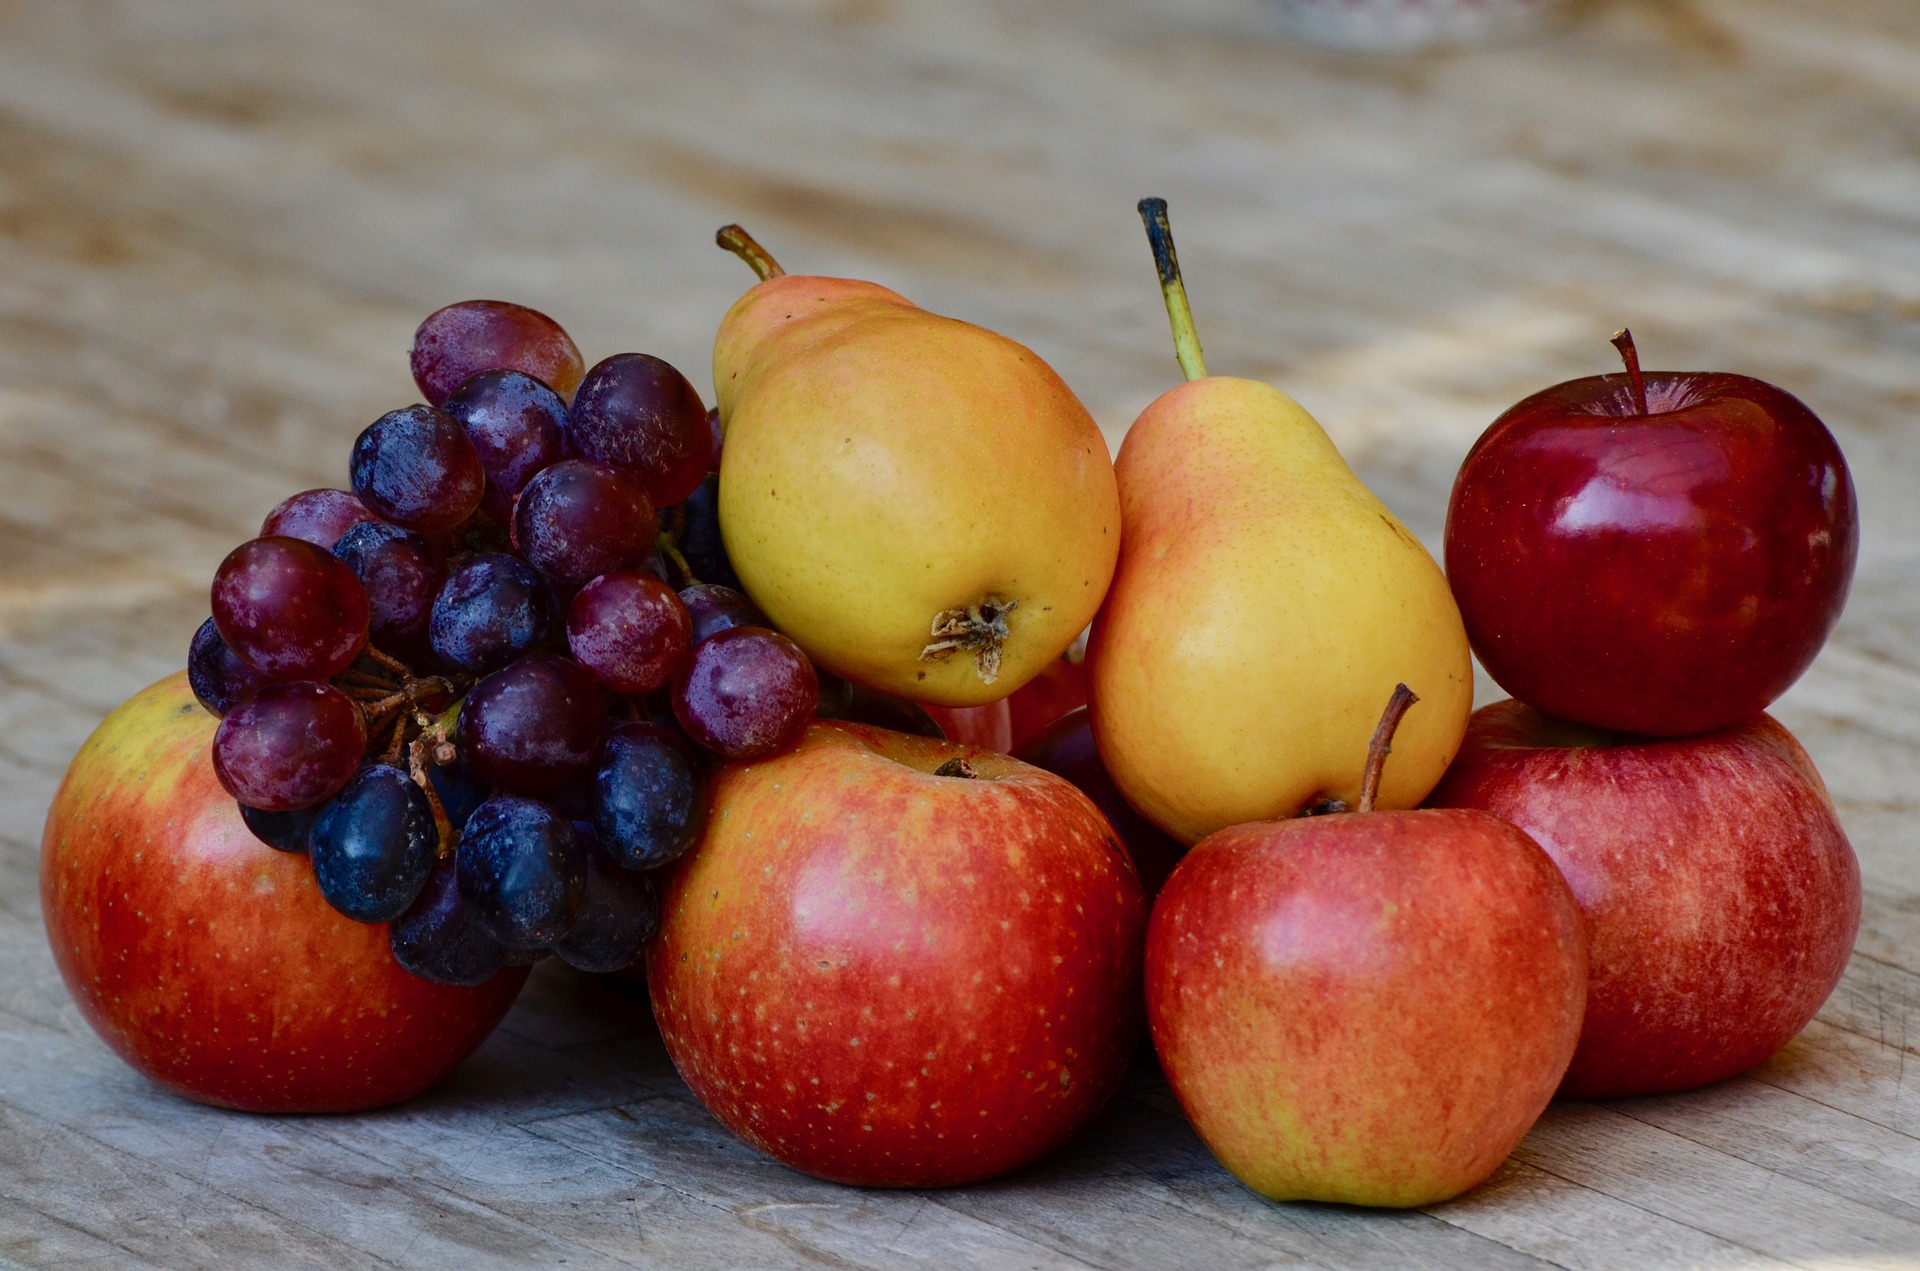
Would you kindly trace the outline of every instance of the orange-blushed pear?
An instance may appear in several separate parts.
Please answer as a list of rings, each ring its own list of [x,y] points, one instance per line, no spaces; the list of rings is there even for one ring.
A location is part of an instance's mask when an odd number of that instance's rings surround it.
[[[877,690],[923,702],[965,707],[1006,697],[1062,653],[1091,619],[1106,591],[1119,547],[1120,519],[1112,461],[1094,420],[1058,375],[1030,349],[981,327],[928,312],[883,286],[860,280],[789,275],[738,226],[728,226],[717,238],[762,278],[726,314],[715,337],[714,376],[725,442],[718,498],[726,550],[748,591],[773,622],[824,668]]]
[[[1402,735],[1378,800],[1383,808],[1413,808],[1432,788],[1461,744],[1473,697],[1469,650],[1460,615],[1441,571],[1425,548],[1357,478],[1320,425],[1289,396],[1262,382],[1207,373],[1174,250],[1164,199],[1146,199],[1139,206],[1152,243],[1185,383],[1158,397],[1131,426],[1116,461],[1123,525],[1121,558],[1087,650],[1089,704],[1099,751],[1119,789],[1143,814],[1188,844],[1225,826],[1352,803],[1360,776],[1349,758],[1365,747],[1382,699],[1404,681],[1428,704]]]

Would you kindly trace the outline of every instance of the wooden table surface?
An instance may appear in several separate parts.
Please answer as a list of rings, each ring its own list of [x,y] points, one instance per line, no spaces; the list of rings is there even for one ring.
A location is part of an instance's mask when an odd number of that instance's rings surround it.
[[[1260,0],[557,0],[537,6],[501,0],[0,0],[0,1051],[0,1262],[15,1265],[305,1266],[1742,1267],[1920,1266],[1920,443],[1920,10],[1909,0],[1682,0],[1601,5],[1571,31],[1519,47],[1369,62],[1313,53],[1277,41]],[[53,972],[37,908],[36,863],[42,814],[69,756],[113,704],[181,663],[215,564],[286,492],[343,482],[348,443],[375,414],[415,399],[403,358],[413,324],[441,303],[478,294],[525,300],[559,317],[592,359],[632,347],[664,355],[702,382],[712,328],[749,278],[709,243],[716,224],[742,219],[796,270],[867,276],[1028,342],[1063,371],[1113,438],[1176,374],[1133,202],[1168,195],[1212,366],[1278,382],[1314,410],[1384,498],[1436,547],[1446,489],[1463,449],[1500,408],[1548,382],[1610,368],[1609,332],[1630,322],[1651,363],[1753,372],[1803,395],[1837,431],[1855,469],[1867,530],[1849,612],[1815,667],[1776,709],[1821,764],[1862,861],[1868,895],[1855,959],[1818,1021],[1751,1075],[1687,1096],[1553,1108],[1491,1182],[1456,1203],[1406,1215],[1263,1202],[1233,1183],[1192,1135],[1149,1065],[1079,1142],[1012,1179],[938,1194],[861,1193],[775,1167],[721,1132],[674,1077],[639,995],[544,967],[497,1035],[437,1092],[371,1116],[268,1119],[206,1109],[157,1093],[95,1040]]]

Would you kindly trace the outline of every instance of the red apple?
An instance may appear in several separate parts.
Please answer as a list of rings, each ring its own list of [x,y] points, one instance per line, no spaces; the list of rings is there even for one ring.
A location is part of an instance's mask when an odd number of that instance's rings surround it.
[[[1629,374],[1577,379],[1537,393],[1506,411],[1475,444],[1455,480],[1445,531],[1446,566],[1474,650],[1491,676],[1512,695],[1556,716],[1610,729],[1674,737],[1728,726],[1766,709],[1810,664],[1843,608],[1857,551],[1857,513],[1851,477],[1834,438],[1805,404],[1779,388],[1742,375],[1694,372],[1640,375],[1636,358],[1629,357]],[[1630,355],[1630,335],[1617,338]]]
[[[1499,701],[1475,713],[1460,753],[1428,805],[1483,809],[1518,825],[1540,843],[1564,873],[1587,921],[1591,945],[1591,978],[1584,1029],[1560,1093],[1571,1098],[1606,1098],[1684,1090],[1732,1076],[1767,1059],[1810,1021],[1838,981],[1851,952],[1861,913],[1860,870],[1822,782],[1803,749],[1783,727],[1765,714],[1705,736],[1671,740],[1625,737],[1555,721],[1516,701]]]
[[[1132,860],[1150,906],[1186,849],[1125,802],[1099,757],[1087,708],[1083,704],[1061,716],[1016,751],[1016,758],[1065,778],[1092,800],[1113,827]]]
[[[151,1080],[191,1099],[241,1110],[279,1113],[353,1111],[390,1104],[426,1090],[481,1044],[505,1014],[527,976],[524,968],[508,969],[480,988],[449,988],[417,979],[393,963],[385,924],[361,925],[339,914],[321,897],[306,856],[276,851],[251,836],[207,759],[215,722],[194,699],[183,672],[151,686],[114,711],[80,749],[56,794],[44,830],[41,864],[42,909],[57,966],[88,1022],[116,1053]]]
[[[1052,724],[1073,710],[1087,706],[1087,680],[1084,662],[1072,655],[1085,652],[1083,646],[1078,646],[1056,659],[1007,699],[1010,714],[1011,752],[1017,753]]]
[[[1013,749],[1011,715],[1007,698],[965,708],[923,703],[923,708],[932,717],[948,740],[960,745],[977,747],[1005,754]]]
[[[1168,1081],[1202,1139],[1229,1170],[1262,1196],[1415,1207],[1445,1200],[1479,1183],[1499,1165],[1545,1108],[1575,1048],[1586,986],[1586,940],[1574,901],[1553,863],[1525,834],[1493,816],[1469,811],[1372,812],[1365,792],[1356,812],[1231,826],[1198,842],[1174,871],[1153,910],[1147,942],[1145,988],[1151,1033]]]
[[[668,1053],[698,1098],[728,1129],[780,1162],[823,1178],[866,1186],[921,1187],[971,1183],[1039,1158],[1085,1125],[1115,1091],[1139,1032],[1143,899],[1136,874],[1099,811],[1066,781],[992,752],[846,723],[813,723],[798,748],[772,759],[720,768],[709,785],[707,831],[664,888],[662,928],[647,957],[650,994]]]

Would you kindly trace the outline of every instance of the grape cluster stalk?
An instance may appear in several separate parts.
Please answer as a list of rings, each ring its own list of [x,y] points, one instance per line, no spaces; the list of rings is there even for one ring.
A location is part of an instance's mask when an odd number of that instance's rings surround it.
[[[631,965],[660,923],[653,874],[690,849],[701,830],[703,780],[711,764],[764,756],[795,745],[829,688],[830,706],[863,699],[813,665],[740,591],[717,523],[718,428],[692,384],[662,359],[622,353],[587,368],[566,331],[543,313],[501,301],[465,301],[436,311],[418,329],[410,363],[424,399],[374,420],[350,448],[347,489],[308,490],[289,497],[215,571],[208,618],[189,643],[188,676],[199,702],[218,718],[211,763],[252,833],[271,849],[308,854],[319,890],[338,911],[360,922],[387,923],[395,961],[427,981],[468,986],[550,954],[591,973]]]

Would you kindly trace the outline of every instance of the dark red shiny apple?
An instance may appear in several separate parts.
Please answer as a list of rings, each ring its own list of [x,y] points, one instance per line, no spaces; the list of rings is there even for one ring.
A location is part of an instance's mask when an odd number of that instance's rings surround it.
[[[1013,749],[1010,707],[1006,698],[974,706],[954,707],[922,703],[923,708],[939,727],[946,738],[956,744],[979,747],[1005,754]]]
[[[989,751],[839,722],[811,724],[798,747],[771,759],[722,767],[710,782],[705,834],[664,888],[662,928],[648,955],[648,985],[670,1058],[699,1099],[729,1130],[782,1163],[827,1179],[866,1186],[927,1187],[979,1181],[1035,1160],[1084,1126],[1115,1091],[1140,1033],[1144,906],[1137,876],[1099,811],[1065,780]]]
[[[511,1005],[528,973],[511,967],[478,988],[431,985],[402,970],[390,956],[386,924],[359,924],[334,911],[318,890],[307,857],[270,848],[251,835],[212,771],[208,755],[215,722],[197,703],[182,673],[156,683],[114,711],[78,752],[50,807],[42,843],[40,899],[54,958],[84,1016],[108,1045],[140,1073],[176,1093],[219,1106],[270,1113],[355,1111],[391,1104],[427,1090],[483,1042]]]
[[[1816,655],[1844,606],[1858,546],[1854,487],[1837,443],[1818,418],[1792,394],[1745,375],[1693,372],[1640,374],[1630,355],[1630,373],[1582,378],[1536,393],[1501,415],[1471,449],[1454,483],[1445,532],[1446,567],[1475,652],[1491,676],[1513,696],[1557,717],[1610,729],[1674,737],[1720,728],[1759,713],[1800,676]]]
[[[1083,647],[1077,646],[1053,661],[1007,699],[1010,716],[1012,752],[1017,753],[1057,720],[1073,710],[1087,705],[1087,680],[1084,662],[1074,656],[1084,654]]]
[[[1591,979],[1580,1043],[1559,1093],[1573,1098],[1606,1098],[1679,1091],[1730,1077],[1765,1060],[1803,1028],[1825,1001],[1847,964],[1861,916],[1859,867],[1816,770],[1793,736],[1766,714],[1706,735],[1677,739],[1625,737],[1553,720],[1510,699],[1476,711],[1459,755],[1428,802],[1430,806],[1480,809],[1506,819],[1530,834],[1561,868],[1586,919],[1591,943]]]
[[[1132,859],[1149,905],[1187,849],[1132,808],[1119,792],[1099,757],[1087,708],[1083,704],[1059,717],[1014,753],[1016,758],[1065,778],[1090,798],[1112,825]]]

